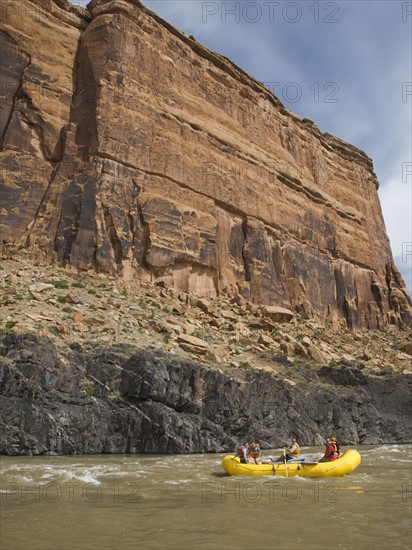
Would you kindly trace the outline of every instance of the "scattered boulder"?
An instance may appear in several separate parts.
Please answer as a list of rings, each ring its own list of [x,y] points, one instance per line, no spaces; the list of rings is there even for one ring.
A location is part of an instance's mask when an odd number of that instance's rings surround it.
[[[206,352],[209,346],[208,343],[201,339],[190,335],[181,334],[177,337],[177,341],[181,347],[187,351],[194,353],[199,353],[201,354]]]
[[[316,346],[312,344],[307,348],[308,354],[315,362],[323,364],[327,364],[328,363],[328,359],[327,355],[323,352]]]
[[[62,301],[64,301],[64,303],[71,304],[77,304],[78,302],[78,301],[72,294],[68,293],[62,296]]]
[[[91,316],[87,317],[84,317],[83,319],[83,323],[89,325],[105,325],[106,323],[107,322],[103,319],[96,317]]]
[[[43,300],[40,294],[36,292],[29,290],[29,294],[31,295],[33,299],[39,302],[41,302]]]
[[[217,307],[208,300],[203,298],[199,298],[196,303],[196,306],[200,308],[203,312],[210,315],[216,312],[217,311]]]
[[[267,332],[272,332],[276,330],[277,329],[277,325],[267,319],[256,319],[248,323],[249,328],[255,330],[263,330]]]
[[[273,321],[279,323],[290,323],[295,315],[291,310],[282,307],[276,306],[262,306],[262,314],[268,317]]]
[[[274,344],[274,340],[269,336],[263,333],[259,335],[258,342],[259,343],[265,346],[270,346]]]
[[[281,342],[280,347],[280,348],[285,355],[290,358],[294,357],[295,353],[295,346],[293,343],[287,342]]]
[[[54,285],[47,283],[36,282],[36,283],[30,285],[29,287],[29,291],[32,292],[36,292],[40,293],[46,290],[55,288]]]
[[[406,353],[411,356],[412,356],[412,342],[406,342],[400,345],[400,350]]]
[[[219,315],[225,319],[238,321],[238,316],[231,310],[221,310],[218,312],[218,316]]]

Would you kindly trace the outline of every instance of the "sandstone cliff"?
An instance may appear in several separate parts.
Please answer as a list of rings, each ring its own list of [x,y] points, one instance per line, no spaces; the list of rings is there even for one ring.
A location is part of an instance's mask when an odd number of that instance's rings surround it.
[[[377,193],[377,183],[371,160],[360,150],[328,134],[322,134],[313,123],[288,111],[266,88],[222,56],[214,54],[143,7],[137,0],[93,0],[85,11],[62,0],[6,0],[2,3],[1,50],[2,107],[0,115],[1,153],[2,242],[6,253],[24,245],[41,255],[80,270],[93,269],[128,279],[137,278],[211,297],[240,295],[254,303],[281,305],[339,326],[378,328],[388,323],[412,325],[411,305],[403,280],[394,266]]]

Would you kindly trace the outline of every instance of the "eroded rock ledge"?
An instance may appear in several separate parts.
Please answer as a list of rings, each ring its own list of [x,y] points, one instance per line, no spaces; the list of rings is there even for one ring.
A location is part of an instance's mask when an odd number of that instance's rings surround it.
[[[378,185],[371,160],[360,150],[328,134],[322,134],[313,123],[290,112],[264,86],[221,55],[213,53],[142,6],[137,0],[94,0],[85,11],[63,0],[4,0],[2,8],[1,42],[4,107],[1,114],[2,210],[1,229],[4,251],[11,253],[19,246],[26,246],[50,260],[81,270],[93,269],[127,279],[137,278],[210,297],[239,295],[254,303],[279,305],[338,326],[379,328],[389,323],[412,325],[411,302],[401,277],[394,266],[377,193]]]
[[[1,366],[0,391],[2,402],[0,421],[0,453],[10,455],[55,453],[62,454],[85,453],[184,453],[232,451],[237,442],[254,437],[266,448],[282,445],[294,434],[303,445],[321,445],[325,434],[335,433],[344,445],[411,442],[411,375],[397,376],[390,372],[383,376],[370,375],[355,365],[342,363],[337,367],[322,367],[318,372],[295,367],[299,380],[296,384],[263,372],[252,372],[236,378],[218,371],[158,350],[141,350],[133,353],[125,346],[87,351],[75,343],[65,352],[58,352],[49,340],[31,335],[6,335],[0,341]]]

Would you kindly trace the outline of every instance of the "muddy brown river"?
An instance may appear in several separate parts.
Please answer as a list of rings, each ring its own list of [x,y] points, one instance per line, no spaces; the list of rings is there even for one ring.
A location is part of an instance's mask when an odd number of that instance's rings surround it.
[[[256,478],[227,476],[221,466],[222,455],[159,456],[139,455],[104,455],[64,457],[1,457],[1,507],[0,546],[2,550],[92,550],[96,549],[233,550],[256,548],[260,550],[315,550],[329,547],[354,550],[382,549],[410,549],[412,545],[412,446],[393,446],[359,447],[363,462],[352,474],[342,478],[318,480],[299,478],[292,479],[269,477]],[[320,454],[321,448],[302,449],[305,454]],[[268,454],[276,456],[281,450],[275,450]]]

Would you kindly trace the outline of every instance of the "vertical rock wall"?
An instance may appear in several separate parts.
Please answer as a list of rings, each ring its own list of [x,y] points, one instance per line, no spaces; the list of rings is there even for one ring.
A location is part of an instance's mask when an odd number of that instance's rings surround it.
[[[223,57],[211,52],[133,0],[93,0],[86,11],[76,8],[64,0],[4,0],[1,35],[2,72],[8,84],[1,113],[2,208],[1,235],[6,246],[22,244],[41,250],[45,256],[82,270],[92,268],[121,277],[144,279],[207,296],[240,294],[255,303],[276,304],[337,324],[375,328],[390,322],[412,324],[410,301],[403,281],[394,266],[377,193],[377,183],[371,160],[360,150],[328,134],[322,134],[313,123],[286,110],[266,88]]]

